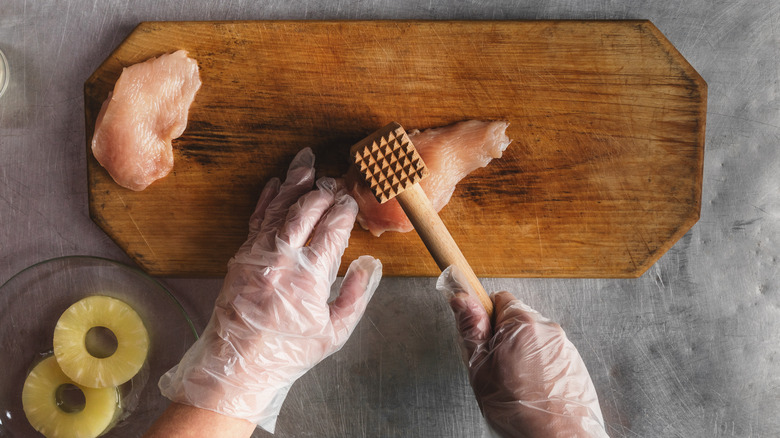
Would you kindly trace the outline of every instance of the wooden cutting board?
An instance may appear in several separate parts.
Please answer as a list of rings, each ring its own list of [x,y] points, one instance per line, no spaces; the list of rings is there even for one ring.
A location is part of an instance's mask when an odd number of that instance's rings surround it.
[[[336,21],[263,21],[255,22],[142,22],[85,83],[85,99],[90,215],[146,272],[163,276],[220,276],[245,237],[247,221],[263,183],[283,173],[294,154],[306,145],[314,149],[319,175],[339,176],[347,170],[347,150],[355,142],[394,119],[408,129],[436,127],[467,119],[508,120],[511,143],[504,156],[464,180],[440,215],[480,277],[635,277],[641,275],[697,221],[700,210],[706,105],[706,83],[650,21]],[[183,48],[199,63],[203,85],[191,109],[187,131],[174,143],[175,171],[140,193],[117,186],[88,150],[98,110],[125,66]],[[386,233],[378,239],[356,226],[342,265],[365,253],[381,258],[386,276],[436,276],[438,269],[415,233]]]

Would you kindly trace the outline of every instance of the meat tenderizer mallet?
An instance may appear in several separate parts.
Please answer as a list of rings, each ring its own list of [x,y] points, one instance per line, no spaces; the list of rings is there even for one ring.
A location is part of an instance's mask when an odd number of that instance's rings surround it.
[[[395,197],[401,206],[420,237],[441,270],[451,265],[456,265],[464,275],[488,314],[492,317],[493,304],[487,293],[419,184],[422,179],[428,175],[428,170],[402,126],[396,122],[392,122],[361,140],[350,149],[350,156],[359,171],[366,181],[377,200],[382,204]]]

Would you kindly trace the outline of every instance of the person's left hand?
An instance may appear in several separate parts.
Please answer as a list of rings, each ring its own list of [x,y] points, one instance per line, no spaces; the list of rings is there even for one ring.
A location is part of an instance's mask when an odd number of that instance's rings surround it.
[[[214,411],[229,416],[248,420],[272,432],[282,404],[293,382],[326,357],[342,347],[356,326],[381,278],[381,262],[369,256],[360,257],[351,264],[343,280],[338,297],[329,304],[328,300],[358,209],[355,200],[339,189],[333,179],[321,178],[314,189],[314,155],[307,147],[293,159],[283,185],[277,179],[271,180],[264,189],[249,224],[249,238],[228,265],[228,272],[210,321],[201,337],[185,355],[181,362],[160,379],[159,385],[163,395],[176,402]]]

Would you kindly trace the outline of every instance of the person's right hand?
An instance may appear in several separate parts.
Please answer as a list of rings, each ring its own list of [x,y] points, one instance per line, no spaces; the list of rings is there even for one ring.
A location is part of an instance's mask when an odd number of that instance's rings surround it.
[[[495,431],[505,437],[608,437],[594,386],[582,359],[559,325],[544,317],[507,292],[500,292],[492,295],[495,307],[495,323],[491,324],[490,318],[473,293],[469,293],[466,283],[455,268],[449,267],[439,278],[436,288],[451,294],[450,303],[462,341],[471,384],[484,417]]]

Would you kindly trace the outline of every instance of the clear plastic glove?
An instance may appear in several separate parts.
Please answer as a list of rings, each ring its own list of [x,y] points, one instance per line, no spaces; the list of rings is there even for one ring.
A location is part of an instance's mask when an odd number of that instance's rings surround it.
[[[298,153],[290,165],[285,183],[273,178],[264,188],[249,224],[249,237],[228,265],[228,272],[205,331],[180,362],[160,379],[159,386],[164,396],[176,402],[251,421],[272,433],[281,406],[292,384],[308,370],[343,346],[356,326],[381,278],[381,262],[369,256],[360,257],[351,264],[343,280],[338,297],[327,303],[358,209],[355,200],[338,189],[333,179],[321,178],[314,189],[314,154],[307,148]]]
[[[491,295],[495,306],[495,322],[492,326],[490,319],[454,266],[443,271],[437,282],[437,289],[451,295],[450,302],[463,343],[463,348],[471,384],[484,417],[492,429],[503,437],[607,437],[595,389],[582,359],[559,325],[544,317],[506,291]]]

